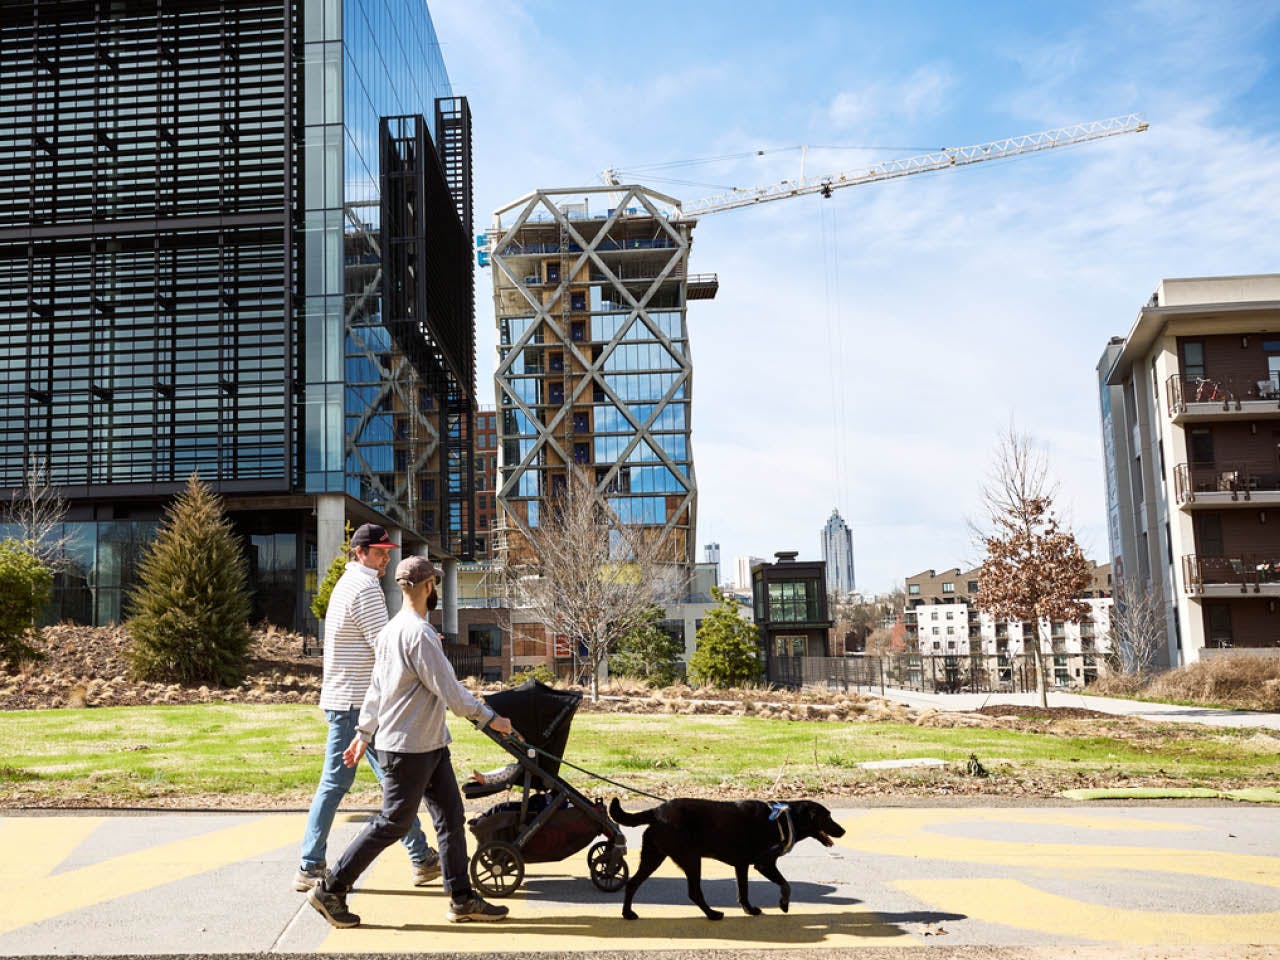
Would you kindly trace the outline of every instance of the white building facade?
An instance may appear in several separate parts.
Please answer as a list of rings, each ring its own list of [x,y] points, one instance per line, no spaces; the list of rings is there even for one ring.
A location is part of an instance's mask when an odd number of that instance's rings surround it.
[[[1112,597],[1082,599],[1090,608],[1090,617],[1080,622],[1041,621],[1035,624],[999,622],[970,603],[926,603],[913,608],[917,623],[919,652],[925,656],[966,656],[975,655],[1016,657],[1032,652],[1038,636],[1041,655],[1054,665],[1050,674],[1057,686],[1079,686],[1095,676],[1102,660],[1110,650]]]

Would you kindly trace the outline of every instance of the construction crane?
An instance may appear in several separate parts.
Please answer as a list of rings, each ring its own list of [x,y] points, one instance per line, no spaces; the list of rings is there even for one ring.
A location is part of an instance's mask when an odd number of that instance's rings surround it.
[[[741,188],[681,204],[672,216],[672,220],[688,220],[711,214],[786,198],[814,194],[829,198],[835,190],[857,185],[933,172],[995,160],[1006,159],[1057,148],[1072,146],[1123,134],[1145,132],[1149,125],[1137,114],[1130,114],[969,146],[950,148],[907,158],[885,161],[866,168],[806,178],[803,171],[804,147],[800,177],[796,180],[783,180],[773,185],[751,188]],[[605,185],[620,185],[619,171],[609,169],[602,172]]]

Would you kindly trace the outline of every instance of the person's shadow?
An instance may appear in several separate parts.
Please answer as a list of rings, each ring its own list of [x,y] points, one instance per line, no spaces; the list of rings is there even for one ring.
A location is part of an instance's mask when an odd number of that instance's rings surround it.
[[[847,909],[863,901],[835,895],[836,886],[801,881],[792,883],[792,913],[784,914],[777,908],[778,888],[768,881],[753,881],[748,888],[752,904],[766,911],[759,917],[747,916],[738,905],[736,883],[733,879],[703,879],[702,887],[709,905],[726,913],[722,921],[709,921],[689,899],[684,877],[652,877],[640,888],[633,905],[641,919],[628,921],[621,918],[621,892],[605,893],[575,877],[538,877],[528,879],[521,889],[524,897],[510,904],[513,913],[500,924],[468,924],[468,936],[507,937],[516,929],[530,933],[606,940],[613,939],[734,940],[746,943],[819,944],[836,935],[879,939],[914,934],[909,927],[966,919],[966,915],[931,911],[891,913],[863,912]],[[392,925],[361,924],[362,929],[438,932],[449,926],[442,917],[439,923]],[[521,916],[520,903],[563,904],[563,911],[548,915],[545,905],[536,915]],[[687,905],[689,915],[674,917],[667,911],[645,918],[645,906]],[[573,913],[573,903],[596,907],[611,906],[616,911],[607,916]],[[402,890],[363,890],[359,894],[405,894]],[[817,913],[803,908],[814,905],[836,908]]]

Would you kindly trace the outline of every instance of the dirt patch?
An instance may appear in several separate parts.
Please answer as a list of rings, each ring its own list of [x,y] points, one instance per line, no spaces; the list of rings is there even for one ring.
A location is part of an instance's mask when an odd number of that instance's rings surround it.
[[[318,703],[322,669],[321,659],[303,655],[303,636],[269,628],[254,630],[245,680],[235,687],[154,683],[135,680],[130,675],[127,653],[129,638],[122,626],[92,627],[59,624],[45,629],[38,647],[46,655],[39,661],[24,664],[15,672],[0,668],[0,709],[6,710],[205,703],[211,702]]]
[[[1006,704],[1000,705],[987,705],[973,712],[986,716],[997,717],[1015,717],[1038,720],[1079,719],[1096,719],[1107,720],[1114,719],[1114,715],[1084,708],[1068,707],[1046,707]]]

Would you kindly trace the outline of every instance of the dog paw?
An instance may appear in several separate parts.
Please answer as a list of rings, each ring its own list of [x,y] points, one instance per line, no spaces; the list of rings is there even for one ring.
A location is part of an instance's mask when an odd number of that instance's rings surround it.
[[[743,908],[746,913],[751,916],[759,916],[763,913],[760,908],[750,905],[743,905]]]
[[[714,921],[718,921],[723,919],[725,915],[722,911],[712,910],[707,911],[707,919]]]
[[[623,911],[623,918],[627,920],[634,920],[639,919],[638,914],[632,910],[628,909]]]
[[[785,898],[780,900],[779,904],[779,908],[785,913],[789,911],[789,898]]]

